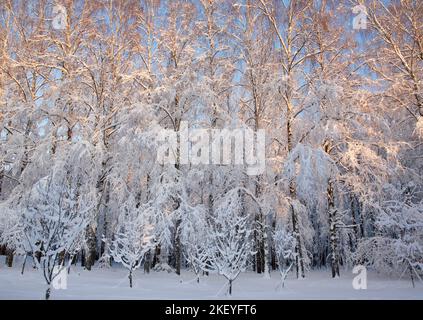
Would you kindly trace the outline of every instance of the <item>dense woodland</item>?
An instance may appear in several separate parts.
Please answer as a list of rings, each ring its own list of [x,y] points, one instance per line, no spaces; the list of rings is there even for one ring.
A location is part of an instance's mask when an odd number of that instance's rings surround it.
[[[198,276],[216,271],[232,283],[240,273],[249,270],[269,276],[273,270],[285,277],[288,271],[303,279],[312,268],[327,268],[329,277],[337,277],[358,263],[395,276],[405,275],[415,280],[423,275],[423,2],[418,0],[364,1],[298,0],[175,0],[64,0],[57,2],[45,0],[0,0],[0,254],[6,255],[6,264],[11,267],[16,256],[26,257],[27,268],[37,267],[49,285],[55,276],[54,266],[81,265],[92,272],[120,263],[130,272],[142,267],[147,272],[166,270],[180,275],[181,269],[190,269]],[[243,165],[162,164],[156,159],[159,132],[163,129],[179,131],[182,122],[187,122],[190,128],[266,130],[266,171],[259,175],[247,175]],[[358,15],[366,20],[365,28],[353,28]],[[366,5],[365,15],[352,11],[359,3]]]

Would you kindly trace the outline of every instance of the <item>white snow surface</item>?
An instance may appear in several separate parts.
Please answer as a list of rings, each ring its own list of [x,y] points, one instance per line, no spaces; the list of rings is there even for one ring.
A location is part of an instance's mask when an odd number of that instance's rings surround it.
[[[374,299],[407,299],[418,300],[423,299],[423,284],[417,281],[415,289],[408,278],[401,279],[391,278],[368,271],[367,290],[354,290],[352,284],[352,280],[354,276],[351,271],[341,269],[341,277],[337,279],[331,279],[329,270],[310,271],[304,280],[296,280],[294,272],[290,273],[285,283],[285,288],[277,289],[279,282],[279,276],[278,272],[273,272],[270,279],[266,279],[261,275],[251,272],[242,273],[234,283],[232,296],[227,295],[226,279],[215,274],[208,276],[201,277],[199,285],[195,280],[195,274],[188,271],[183,271],[180,277],[173,273],[151,271],[148,275],[141,269],[134,271],[134,287],[130,289],[126,269],[116,264],[111,268],[102,268],[94,267],[92,271],[88,271],[78,266],[73,266],[67,280],[67,290],[53,290],[51,300],[86,299],[102,300],[107,299],[159,299],[192,300],[239,299],[251,300],[270,299],[304,300],[311,299],[357,299],[361,300]],[[5,267],[3,255],[0,259],[0,299],[4,300],[15,299],[23,299],[40,300],[44,299],[46,285],[40,272],[32,268],[29,260],[24,275],[20,273],[21,261],[17,260],[13,268]]]

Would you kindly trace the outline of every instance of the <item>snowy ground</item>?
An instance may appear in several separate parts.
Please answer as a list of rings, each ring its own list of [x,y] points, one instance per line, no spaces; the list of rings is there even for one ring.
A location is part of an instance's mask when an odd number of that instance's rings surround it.
[[[129,288],[128,278],[125,270],[117,266],[109,269],[95,269],[90,272],[78,267],[72,269],[68,277],[66,290],[53,290],[51,299],[227,299],[224,288],[225,281],[222,277],[215,275],[202,278],[200,285],[193,281],[194,275],[189,272],[185,272],[180,276],[163,272],[152,272],[147,275],[141,269],[135,273],[135,280],[133,289]],[[344,270],[340,279],[331,279],[328,271],[315,271],[308,273],[306,280],[295,280],[292,273],[288,279],[284,289],[276,290],[278,283],[278,273],[273,273],[271,279],[265,279],[260,275],[253,273],[246,273],[241,275],[234,284],[232,299],[423,299],[423,284],[417,283],[414,289],[408,279],[400,280],[392,279],[369,272],[368,275],[367,290],[354,290],[352,286],[353,273]],[[42,275],[28,265],[24,275],[20,274],[20,262],[16,263],[14,268],[7,268],[4,264],[4,257],[0,257],[0,299],[43,299],[45,288]]]

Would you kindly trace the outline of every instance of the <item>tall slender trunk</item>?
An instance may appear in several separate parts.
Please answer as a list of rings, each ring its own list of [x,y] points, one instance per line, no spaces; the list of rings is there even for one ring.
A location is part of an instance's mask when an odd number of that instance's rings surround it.
[[[290,207],[291,209],[292,223],[293,227],[293,231],[296,241],[295,247],[296,259],[296,272],[297,278],[304,278],[305,276],[301,237],[298,221],[298,215],[292,203]],[[287,130],[288,150],[289,154],[292,151],[293,145],[292,120],[291,118],[292,112],[292,107],[290,103],[288,103],[287,112],[288,110],[287,121]],[[295,182],[291,179],[289,186],[289,192],[292,199],[296,199],[296,187]]]
[[[331,266],[332,278],[338,277],[340,276],[339,265],[338,242],[337,213],[335,206],[334,191],[334,186],[333,182],[331,178],[329,178],[327,188],[328,217],[329,227],[329,237],[331,260]],[[331,148],[331,144],[327,139],[323,146],[326,153],[330,155]]]
[[[97,255],[96,248],[96,233],[93,227],[93,226],[88,225],[86,229],[86,240],[87,250],[85,253],[85,258],[84,265],[86,269],[90,271],[95,262],[96,256]]]
[[[51,287],[49,284],[46,290],[45,296],[45,300],[49,300],[51,295]]]
[[[181,250],[180,231],[180,227],[181,221],[179,218],[176,222],[175,229],[176,227],[175,234],[175,266],[176,274],[179,275],[181,274]]]
[[[2,200],[2,190],[3,182],[4,174],[4,170],[3,168],[0,172],[0,200]]]
[[[21,271],[21,275],[25,274],[24,273],[26,263],[27,259],[27,256],[29,255],[25,254],[24,260]]]
[[[352,194],[350,197],[351,213],[351,218],[354,232],[354,236],[351,236],[351,244],[350,244],[353,251],[355,251],[357,247],[358,240],[360,239],[360,230],[357,206],[356,201],[355,195]]]
[[[6,265],[10,268],[12,268],[13,264],[14,256],[14,250],[13,250],[6,248]]]
[[[177,217],[175,224],[174,248],[174,254],[175,270],[177,275],[181,275],[181,257],[182,253],[181,251],[180,228],[181,222],[181,217]],[[177,161],[175,165],[176,170],[180,171],[181,155],[181,151],[179,147],[177,149]],[[179,209],[181,204],[180,203],[180,199],[176,198],[173,200],[175,201],[174,208],[175,211]],[[175,131],[180,131],[180,118],[176,123]],[[179,107],[179,97],[180,96],[176,95],[175,100],[175,107]],[[183,143],[179,140],[179,136],[178,141],[179,143]]]
[[[329,180],[327,189],[328,203],[329,226],[330,228],[329,232],[331,253],[331,264],[332,278],[338,277],[340,276],[339,265],[339,260],[337,244],[338,245],[337,229],[336,212],[334,204],[334,198],[333,181]]]
[[[275,245],[273,239],[271,240],[272,242],[270,248],[271,254],[270,252],[271,259],[271,263],[272,271],[276,270],[278,266],[277,265],[277,258],[275,250]],[[274,233],[276,229],[276,217],[273,217],[272,220],[272,233]]]
[[[255,257],[255,265],[256,269],[255,271],[259,274],[263,273],[262,272],[262,255],[260,237],[259,231],[260,229],[260,222],[259,217],[257,214],[255,217],[255,226],[253,235],[256,252]]]
[[[129,275],[128,275],[130,287],[131,289],[133,286],[133,280],[132,271],[132,267],[129,272]]]
[[[109,228],[108,205],[110,200],[110,196],[109,185],[107,184],[104,191],[104,198],[105,198],[103,210],[98,214],[102,216],[100,220],[99,218],[98,225],[102,227],[97,229],[96,238],[96,248],[99,253],[99,257],[101,257],[101,265],[104,267],[111,267],[111,259],[108,254],[109,252],[110,241],[104,241],[103,238],[107,240],[111,239],[111,236]]]
[[[91,270],[91,268],[94,264],[97,256],[97,227],[99,220],[101,216],[103,205],[103,201],[105,201],[107,197],[105,193],[106,173],[107,159],[102,161],[102,166],[101,173],[98,179],[96,187],[100,197],[98,201],[96,211],[96,215],[90,225],[87,226],[86,231],[86,241],[87,251],[85,254],[85,260],[84,265],[87,270]]]
[[[300,230],[298,220],[298,215],[293,205],[290,205],[291,211],[293,230],[296,241],[295,247],[296,259],[296,270],[297,278],[305,278],[305,272],[303,256],[302,244]],[[293,140],[292,119],[293,107],[290,101],[290,93],[287,92],[287,126],[286,124],[287,131],[287,135],[288,153],[291,153],[293,146]],[[292,199],[296,199],[296,186],[294,180],[291,180],[289,186],[289,192]]]
[[[151,250],[150,250],[145,254],[144,271],[144,272],[148,274],[149,272],[150,274],[151,262]]]
[[[257,216],[259,230],[258,249],[260,260],[260,268],[263,273],[265,278],[270,278],[270,253],[268,239],[268,233],[267,235],[268,230],[266,218],[263,215],[261,208],[259,208],[258,217]],[[256,183],[256,187],[255,194],[256,198],[259,198],[261,193],[260,182],[260,176]]]
[[[265,225],[264,229],[263,238],[264,259],[264,276],[268,278],[270,278],[270,273],[271,257],[269,247],[269,242],[266,225]]]
[[[161,247],[159,243],[155,248],[152,264],[153,269],[154,267],[154,266],[160,263],[160,261]]]
[[[297,216],[294,209],[293,205],[292,204],[290,205],[292,220],[293,227],[293,231],[296,241],[295,247],[296,259],[296,272],[297,278],[305,278],[305,273],[303,257],[302,245],[300,233],[298,225]]]

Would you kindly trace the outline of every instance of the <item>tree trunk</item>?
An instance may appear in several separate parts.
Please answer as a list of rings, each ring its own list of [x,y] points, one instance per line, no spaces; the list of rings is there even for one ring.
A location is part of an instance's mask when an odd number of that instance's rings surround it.
[[[144,272],[148,274],[149,272],[150,274],[151,262],[151,250],[150,250],[145,254],[144,271]]]
[[[181,251],[180,232],[179,228],[181,222],[179,218],[176,223],[176,228],[175,233],[176,231],[175,238],[175,266],[176,274],[179,275],[181,274]]]
[[[291,210],[293,229],[294,235],[296,239],[295,249],[296,257],[296,272],[297,278],[305,278],[305,274],[303,256],[301,238],[298,225],[297,216],[294,209],[293,205],[291,203]]]
[[[271,253],[271,266],[273,271],[275,271],[278,267],[277,263],[277,259],[275,249],[275,245],[273,240],[272,238],[272,242],[270,247]],[[272,219],[272,232],[275,232],[276,226],[276,219],[274,216]]]
[[[351,243],[351,247],[354,251],[355,250],[357,246],[357,242],[360,237],[359,231],[359,227],[356,214],[357,214],[356,205],[354,195],[351,195],[350,197],[351,209],[351,215],[354,233],[355,238],[353,243],[352,241]]]
[[[130,287],[131,289],[133,286],[132,270],[133,269],[130,269],[129,276],[128,275]]]
[[[88,226],[86,230],[87,244],[87,252],[85,252],[85,258],[84,265],[86,269],[90,271],[92,266],[94,265],[96,257],[96,236],[95,232],[92,227],[93,226]]]
[[[41,251],[36,251],[34,254],[35,257],[33,257],[37,260],[38,264],[41,260]]]
[[[25,254],[25,256],[21,271],[22,276],[24,273],[26,263],[27,259],[27,256],[29,255]]]
[[[297,278],[305,278],[304,264],[303,257],[301,238],[297,214],[294,209],[293,205],[291,203],[291,212],[292,218],[293,230],[296,240],[295,250],[296,256],[296,270]],[[286,127],[287,129],[287,141],[288,153],[291,153],[293,146],[292,118],[293,106],[288,98],[287,109],[287,123]],[[294,181],[290,181],[289,188],[289,192],[292,199],[296,199],[296,187]],[[287,91],[287,97],[290,97],[290,87]]]
[[[81,258],[81,267],[85,267],[85,250],[81,250],[81,254],[80,252]]]
[[[256,254],[255,255],[255,260],[256,270],[258,274],[262,274],[262,251],[260,237],[260,232],[257,230],[260,230],[260,224],[259,217],[257,214],[255,217],[255,223],[256,227],[254,229],[254,241]]]
[[[12,268],[13,264],[14,256],[14,251],[10,249],[6,249],[6,265],[10,268]]]
[[[102,253],[101,251],[103,244],[101,237],[102,237],[101,231],[106,237],[106,230],[107,226],[106,221],[106,211],[108,199],[108,189],[106,183],[107,169],[107,165],[108,159],[103,159],[101,166],[101,173],[98,178],[96,187],[97,191],[100,196],[98,200],[96,210],[96,214],[94,220],[95,226],[88,226],[86,231],[87,245],[88,252],[86,253],[86,257],[85,266],[87,270],[91,270],[91,268],[94,264],[97,256],[97,251],[100,257]],[[102,143],[107,155],[108,148],[106,141],[106,134],[107,133],[103,132],[103,138]],[[99,236],[97,238],[97,232],[100,232]]]
[[[415,288],[415,284],[413,274],[413,270],[411,265],[409,265],[409,268],[411,280],[413,287],[414,288]]]
[[[295,250],[297,254],[296,257],[296,270],[297,278],[305,278],[305,274],[303,256],[301,240],[297,222],[295,222],[295,231],[296,243]],[[292,210],[294,210],[293,207]]]
[[[64,265],[65,259],[65,251],[63,251],[59,253],[58,258],[58,265]]]
[[[174,248],[174,256],[175,270],[177,275],[181,275],[181,256],[182,254],[181,249],[180,230],[181,220],[182,219],[178,218],[175,223],[175,227]],[[175,210],[178,210],[180,206],[180,202],[179,199],[175,199]],[[176,166],[179,171],[179,165],[177,164]]]
[[[49,285],[46,291],[45,296],[45,300],[49,300],[51,295],[51,286]]]
[[[270,266],[271,260],[269,246],[268,238],[267,234],[266,225],[264,225],[263,228],[263,240],[264,260],[264,277],[266,278],[270,278]]]
[[[107,240],[111,239],[111,235],[109,233],[108,209],[108,205],[110,201],[110,188],[108,182],[103,190],[104,204],[102,209],[103,210],[99,209],[99,217],[101,217],[98,222],[98,226],[102,226],[97,229],[96,240],[96,244],[97,252],[99,252],[99,257],[105,256],[104,257],[103,266],[111,266],[111,259],[107,258],[107,254],[109,251],[109,241],[103,241],[103,237]],[[104,252],[106,255],[104,256]]]
[[[159,265],[160,261],[161,247],[159,243],[155,248],[152,264],[153,269],[158,263]]]
[[[229,295],[232,295],[232,284],[233,280],[231,278],[229,281]]]
[[[0,201],[2,198],[2,190],[3,180],[4,174],[3,172],[5,171],[1,170],[0,173]],[[1,245],[0,247],[0,255],[1,253]]]
[[[332,278],[338,277],[340,276],[339,265],[339,259],[337,249],[338,251],[337,244],[338,241],[337,236],[337,230],[336,211],[334,207],[334,196],[333,185],[332,181],[329,181],[327,190],[328,202],[328,208],[330,232],[329,231],[330,240],[331,256],[331,260]]]

